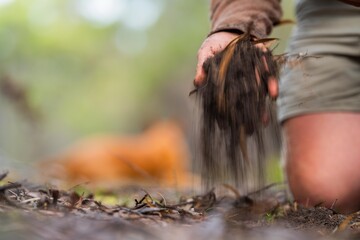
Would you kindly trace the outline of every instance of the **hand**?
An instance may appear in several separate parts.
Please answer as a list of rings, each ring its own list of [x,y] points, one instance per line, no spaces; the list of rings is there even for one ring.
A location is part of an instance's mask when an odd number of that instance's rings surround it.
[[[200,48],[197,55],[198,61],[196,69],[196,73],[194,81],[194,85],[197,87],[201,86],[204,82],[206,78],[206,74],[203,68],[203,64],[208,58],[213,57],[216,53],[220,52],[234,39],[240,35],[232,33],[226,32],[219,32],[209,36],[203,43]],[[270,97],[275,98],[278,96],[278,85],[277,81],[274,77],[270,77],[268,81],[268,89]],[[264,51],[269,51],[264,43],[259,43],[255,45]],[[264,57],[264,63],[266,67],[267,64]],[[257,77],[259,82],[261,80]],[[256,73],[258,77],[258,75],[260,74]]]
[[[197,58],[198,60],[197,68],[196,69],[196,73],[194,81],[194,85],[197,87],[201,86],[204,82],[206,78],[206,74],[203,68],[203,64],[208,58],[213,57],[216,53],[220,52],[233,40],[240,35],[232,33],[226,32],[219,32],[211,35],[203,42],[198,52]]]

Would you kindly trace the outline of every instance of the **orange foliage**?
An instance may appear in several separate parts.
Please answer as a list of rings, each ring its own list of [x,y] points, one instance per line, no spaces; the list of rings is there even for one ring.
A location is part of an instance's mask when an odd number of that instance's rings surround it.
[[[180,187],[189,186],[192,181],[192,177],[189,171],[189,152],[182,132],[178,125],[173,122],[158,122],[144,132],[138,135],[125,137],[107,136],[86,139],[77,144],[61,155],[56,157],[54,161],[49,161],[42,165],[43,170],[51,173],[52,177],[56,177],[71,183],[79,183],[79,181],[89,181],[92,183],[108,183],[145,184],[167,186],[178,186]]]

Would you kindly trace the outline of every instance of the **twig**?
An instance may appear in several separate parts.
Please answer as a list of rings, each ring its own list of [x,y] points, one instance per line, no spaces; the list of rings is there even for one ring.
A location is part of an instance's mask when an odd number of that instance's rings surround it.
[[[267,185],[264,187],[252,192],[247,194],[247,196],[249,196],[257,194],[261,192],[269,189],[276,186],[286,184],[286,182],[278,182],[276,183],[272,183],[268,185]]]
[[[3,172],[5,173],[0,174],[0,181],[1,181],[5,178],[6,178],[9,172],[7,171]]]
[[[0,192],[5,192],[3,191],[11,189],[15,188],[18,188],[22,186],[20,183],[11,183],[1,186],[0,187]]]

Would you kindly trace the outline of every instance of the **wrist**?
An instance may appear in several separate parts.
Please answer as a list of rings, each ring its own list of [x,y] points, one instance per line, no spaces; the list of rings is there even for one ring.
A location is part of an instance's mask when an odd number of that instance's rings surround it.
[[[244,32],[238,29],[232,28],[228,28],[230,29],[219,29],[212,31],[208,34],[208,37],[215,34],[220,33],[228,33],[236,35],[240,35],[245,33]]]

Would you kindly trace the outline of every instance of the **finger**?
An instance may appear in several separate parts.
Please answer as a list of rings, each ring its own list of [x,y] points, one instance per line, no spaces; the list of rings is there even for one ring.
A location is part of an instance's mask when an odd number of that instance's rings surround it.
[[[207,54],[202,53],[204,52],[199,52],[198,56],[198,60],[194,82],[194,86],[198,87],[202,85],[204,82],[206,78],[206,74],[204,69],[203,66],[204,62],[209,58],[213,57],[215,53],[211,47],[210,50],[211,51],[203,51]]]
[[[255,74],[257,85],[260,86],[260,77],[259,72],[257,68],[255,68]]]
[[[263,124],[265,127],[268,126],[268,125],[270,121],[270,117],[268,112],[264,112],[262,115],[262,119],[261,120]]]
[[[265,56],[262,56],[262,60],[264,64],[265,68],[266,71],[269,72],[269,69]]]
[[[278,84],[277,79],[271,76],[268,80],[268,90],[270,97],[276,99],[278,95]],[[266,71],[269,71],[269,69],[265,56],[262,57],[262,58]]]
[[[268,50],[268,49],[265,44],[261,43],[259,43],[255,45],[256,47],[260,48],[263,52],[267,52]]]
[[[195,87],[198,87],[202,85],[205,80],[206,76],[206,74],[202,66],[198,66],[197,69],[194,81],[193,83]]]
[[[279,93],[278,84],[278,83],[275,77],[269,77],[268,82],[268,90],[270,97],[276,99]]]
[[[206,76],[205,69],[204,71],[203,65],[206,59],[213,56],[209,55],[207,56],[199,56],[198,61],[198,63],[196,68],[196,72],[194,82],[194,86],[198,87],[202,85],[204,83]]]

